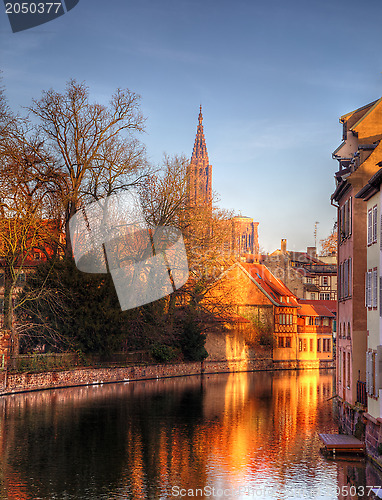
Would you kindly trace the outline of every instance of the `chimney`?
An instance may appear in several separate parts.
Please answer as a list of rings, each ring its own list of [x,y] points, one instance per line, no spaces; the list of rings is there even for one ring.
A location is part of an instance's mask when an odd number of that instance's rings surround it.
[[[286,254],[287,250],[287,240],[285,239],[281,239],[281,253]]]
[[[315,258],[316,258],[316,247],[307,247],[307,253],[310,257]]]

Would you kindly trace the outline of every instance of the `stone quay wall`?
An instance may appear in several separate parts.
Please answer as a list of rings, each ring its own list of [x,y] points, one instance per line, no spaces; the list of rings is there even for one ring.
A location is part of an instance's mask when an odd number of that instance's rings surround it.
[[[288,370],[330,368],[334,368],[334,363],[323,363],[315,361],[291,361],[275,362],[269,357],[264,359],[218,360],[201,362],[193,362],[170,364],[157,364],[120,367],[88,368],[78,368],[67,370],[36,373],[16,373],[0,371],[0,396],[10,394],[32,391],[68,387],[92,385],[163,378],[190,376],[204,374],[256,371]]]
[[[379,453],[379,446],[382,445],[382,419],[380,418],[376,419],[360,407],[352,405],[338,397],[339,425],[339,431],[344,434],[353,435],[365,443],[366,453],[367,457],[382,471],[382,454]]]

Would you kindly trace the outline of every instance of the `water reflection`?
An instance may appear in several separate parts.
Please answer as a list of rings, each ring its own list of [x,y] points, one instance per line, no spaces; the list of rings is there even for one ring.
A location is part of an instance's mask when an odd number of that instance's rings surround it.
[[[2,499],[16,500],[21,499],[151,499],[180,498],[182,493],[201,498],[234,498],[267,498],[271,499],[296,498],[348,498],[336,490],[345,485],[379,484],[379,477],[369,465],[326,461],[319,453],[318,432],[336,432],[333,411],[333,373],[313,371],[299,372],[275,372],[243,373],[173,379],[69,389],[19,395],[0,399],[0,494]],[[358,498],[354,493],[349,498]]]

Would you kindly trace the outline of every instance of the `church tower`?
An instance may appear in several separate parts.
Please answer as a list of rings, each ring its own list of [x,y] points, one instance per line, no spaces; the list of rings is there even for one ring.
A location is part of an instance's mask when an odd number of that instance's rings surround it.
[[[188,194],[190,206],[211,206],[212,202],[212,167],[209,163],[209,161],[204,134],[203,129],[203,121],[202,108],[200,105],[200,111],[198,119],[198,123],[196,136],[188,174]]]

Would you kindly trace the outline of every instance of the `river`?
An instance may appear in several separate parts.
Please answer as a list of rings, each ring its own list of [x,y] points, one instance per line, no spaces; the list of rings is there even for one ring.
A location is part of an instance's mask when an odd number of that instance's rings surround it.
[[[337,432],[333,394],[334,372],[310,370],[302,371],[241,373],[210,375],[73,388],[22,394],[0,398],[0,498],[10,500],[58,500],[87,499],[91,500],[205,498],[317,499],[370,498],[370,487],[381,483],[379,475],[372,465],[360,462],[328,461],[318,452],[321,445],[318,432]]]

